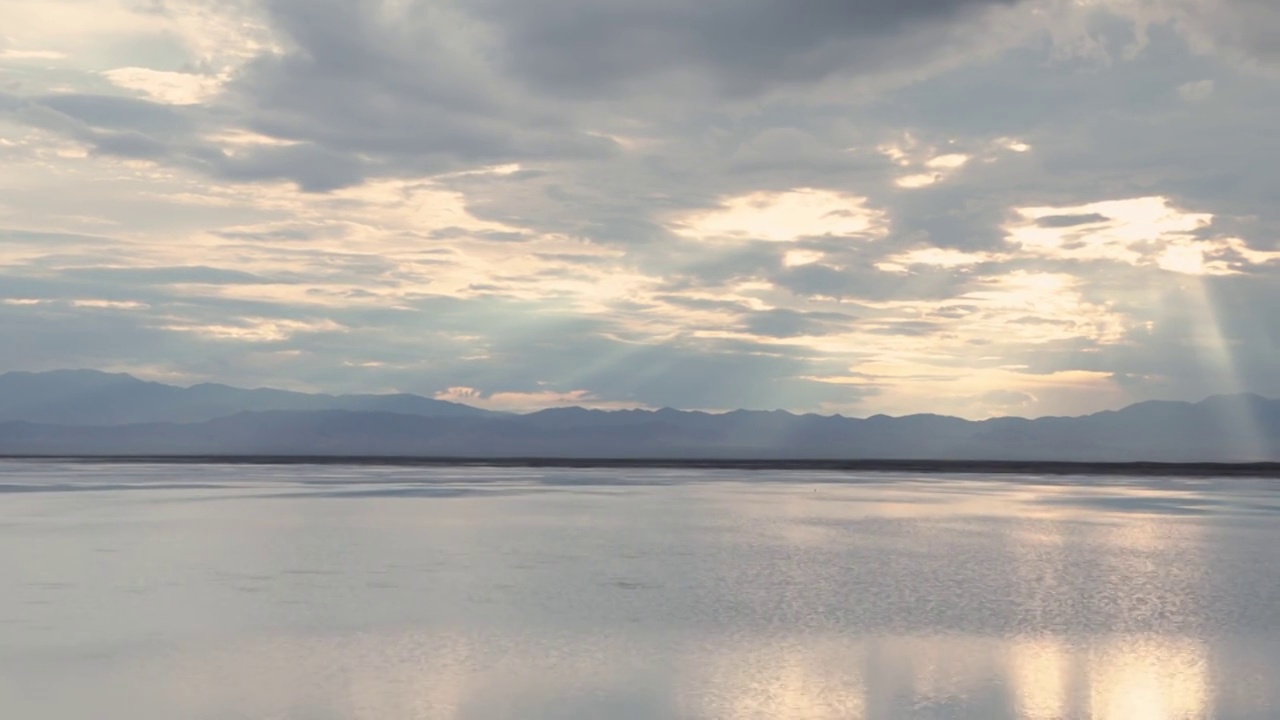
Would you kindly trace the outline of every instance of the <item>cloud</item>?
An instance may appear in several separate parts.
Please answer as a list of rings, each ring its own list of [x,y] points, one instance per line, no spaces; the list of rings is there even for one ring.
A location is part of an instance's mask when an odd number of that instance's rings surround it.
[[[1246,0],[985,1],[620,3],[613,0],[103,3],[77,14],[59,1],[17,13],[0,59],[0,332],[25,342],[0,350],[4,367],[100,366],[177,377],[336,390],[402,389],[434,394],[468,388],[479,401],[525,407],[578,402],[601,406],[782,407],[847,412],[1055,413],[1113,406],[1129,400],[1246,388],[1280,393],[1266,367],[1275,350],[1279,238],[1273,61],[1261,39],[1274,11]],[[66,57],[18,57],[33,50]]]
[[[1213,94],[1215,86],[1213,80],[1200,80],[1186,83],[1178,86],[1178,92],[1181,98],[1188,102],[1202,102],[1208,100]]]
[[[534,412],[550,408],[570,406],[587,406],[597,409],[633,409],[638,406],[633,403],[605,401],[584,389],[565,392],[558,391],[485,393],[474,388],[466,387],[451,387],[434,395],[435,399],[465,404],[492,410],[508,412]]]
[[[821,312],[803,312],[787,309],[775,308],[770,310],[750,313],[744,318],[744,327],[750,333],[766,337],[783,338],[832,334],[847,330],[854,322],[854,317],[843,313]]]
[[[991,390],[978,398],[984,403],[1006,408],[1022,408],[1033,404],[1036,400],[1035,396],[1026,392],[1003,390]]]
[[[1199,232],[1211,228],[1212,214],[1182,212],[1170,206],[1166,197],[1151,197],[1110,201],[1073,208],[1018,208],[1017,212],[1025,221],[1008,226],[1009,239],[1023,252],[1077,260],[1106,260],[1141,265],[1155,265],[1164,270],[1193,275],[1238,273],[1247,265],[1280,261],[1280,253],[1253,250],[1237,237],[1203,237]]]
[[[191,105],[198,104],[210,98],[220,91],[224,79],[200,74],[157,70],[141,67],[124,67],[105,71],[103,75],[119,87],[137,91],[149,98],[161,103],[177,105]]]
[[[33,50],[25,49],[7,48],[5,49],[0,49],[0,60],[60,60],[66,57],[64,53],[50,50]]]
[[[98,267],[76,268],[64,270],[62,274],[73,277],[102,280],[134,285],[205,284],[212,285],[235,284],[254,284],[267,283],[272,281],[253,274],[237,270],[204,266],[179,266],[177,267]]]
[[[1054,215],[1043,215],[1036,218],[1036,224],[1043,228],[1068,228],[1083,225],[1090,225],[1110,222],[1111,218],[1099,213],[1091,213]]]
[[[33,104],[79,121],[92,128],[109,130],[132,131],[151,136],[172,136],[189,132],[193,126],[191,120],[182,114],[165,106],[145,101],[106,95],[67,93],[41,96],[33,98]]]
[[[692,5],[674,0],[659,0],[640,6],[620,0],[545,0],[533,3],[508,0],[485,0],[474,4],[497,29],[504,67],[537,87],[565,96],[609,95],[640,82],[694,74],[718,92],[731,95],[752,93],[784,83],[813,82],[834,74],[881,71],[952,42],[959,22],[985,10],[1014,4],[1011,0],[932,0],[925,2],[810,0],[799,4],[768,0],[733,2],[717,0]]]
[[[251,152],[258,177],[293,177],[303,188],[324,189],[334,184],[333,177],[313,178],[330,160],[345,156],[347,167],[362,167],[362,174],[431,174],[523,159],[566,156],[589,157],[609,152],[614,143],[576,129],[548,105],[504,82],[484,62],[483,45],[465,18],[446,4],[282,0],[268,5],[268,21],[282,44],[279,51],[262,53],[245,65],[228,85],[228,98],[248,128],[267,136],[305,144],[326,161],[300,167],[288,153]],[[352,176],[344,184],[359,182]]]
[[[827,191],[802,188],[780,193],[761,192],[727,199],[716,209],[697,213],[677,221],[674,230],[677,234],[704,240],[742,238],[783,242],[805,237],[824,236],[856,237],[873,236],[883,231],[883,214],[865,207],[866,198],[846,197]]]
[[[1156,4],[1156,13],[1164,13],[1175,18],[1180,28],[1198,49],[1208,52],[1218,52],[1251,65],[1272,69],[1280,68],[1280,54],[1273,40],[1275,31],[1280,30],[1280,11],[1275,4],[1264,0],[1168,0]]]

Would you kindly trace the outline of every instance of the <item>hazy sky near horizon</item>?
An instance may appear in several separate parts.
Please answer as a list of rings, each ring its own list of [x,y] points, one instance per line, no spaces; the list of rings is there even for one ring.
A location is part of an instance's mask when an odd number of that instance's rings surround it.
[[[1190,399],[1245,390],[1280,397],[1280,132],[1280,3],[1266,0],[392,0],[0,0],[0,359],[0,370],[94,367],[175,383],[209,381],[327,391],[408,391],[505,410],[562,405],[786,409],[863,415],[928,411],[962,415],[1083,413],[1151,398]]]

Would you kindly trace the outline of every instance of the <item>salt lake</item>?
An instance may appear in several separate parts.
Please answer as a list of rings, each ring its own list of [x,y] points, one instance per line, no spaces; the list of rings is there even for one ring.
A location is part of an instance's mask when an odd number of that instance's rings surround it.
[[[332,719],[929,718],[1047,720],[1273,719],[1280,716],[1280,498],[1273,480],[947,475],[689,470],[118,464],[0,461],[0,706],[4,717],[28,719]]]

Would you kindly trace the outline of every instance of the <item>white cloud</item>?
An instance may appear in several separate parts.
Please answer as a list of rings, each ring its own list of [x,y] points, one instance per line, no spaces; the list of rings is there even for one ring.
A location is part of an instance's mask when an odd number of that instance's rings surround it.
[[[755,239],[779,242],[790,242],[801,238],[822,236],[863,238],[883,235],[885,219],[884,212],[868,207],[866,198],[846,195],[827,190],[802,188],[784,192],[759,192],[728,198],[718,208],[682,217],[672,224],[672,229],[679,234],[700,240]]]
[[[784,255],[784,265],[788,267],[798,267],[815,263],[820,261],[825,257],[822,252],[810,250],[788,250]]]
[[[937,148],[923,145],[912,134],[906,133],[900,141],[880,145],[877,150],[903,170],[914,171],[896,178],[895,183],[897,187],[905,189],[918,189],[932,186],[950,178],[969,163],[974,158],[970,154],[956,151],[952,148]]]
[[[940,155],[927,160],[925,164],[928,168],[936,170],[954,170],[962,167],[970,161],[970,156],[962,153],[950,153],[948,154]]]
[[[222,77],[156,70],[140,67],[125,67],[106,71],[102,74],[116,85],[125,89],[138,91],[149,98],[161,103],[179,105],[191,105],[203,102],[219,91],[227,78]]]
[[[916,249],[893,255],[876,264],[877,268],[887,272],[908,272],[912,266],[924,266],[946,268],[957,268],[1006,259],[1007,256],[1001,254],[968,252],[951,248],[940,248],[933,247]]]
[[[321,320],[309,321],[254,317],[245,317],[235,324],[206,324],[177,321],[161,326],[164,330],[193,334],[213,339],[255,343],[284,341],[298,334],[324,332],[342,332],[347,329],[333,320]]]
[[[1193,103],[1206,101],[1213,95],[1215,88],[1215,84],[1213,80],[1202,80],[1185,83],[1178,87],[1178,94],[1183,100]]]
[[[931,186],[939,182],[943,179],[942,173],[917,173],[900,177],[895,181],[898,187],[909,189],[917,189]]]
[[[78,308],[110,309],[115,310],[136,310],[148,308],[148,304],[142,302],[95,299],[78,299],[71,302],[72,306]]]
[[[506,412],[534,412],[551,408],[574,406],[585,406],[597,409],[613,410],[622,409],[646,409],[648,407],[634,403],[606,401],[585,390],[577,390],[565,392],[547,390],[534,392],[499,392],[488,394],[471,387],[458,386],[449,388],[435,394],[434,399],[460,403],[491,410]]]
[[[1157,266],[1165,270],[1193,275],[1238,273],[1244,266],[1268,263],[1280,257],[1280,253],[1252,250],[1240,238],[1203,236],[1202,232],[1212,226],[1213,214],[1186,212],[1175,208],[1166,197],[1150,197],[1100,202],[1068,207],[1033,207],[1016,209],[1021,220],[1006,227],[1009,240],[1025,253],[1047,257],[1078,260],[1109,260],[1139,266]]]
[[[995,142],[1000,147],[1018,153],[1025,153],[1032,149],[1030,145],[1020,140],[1013,138],[1001,138]]]

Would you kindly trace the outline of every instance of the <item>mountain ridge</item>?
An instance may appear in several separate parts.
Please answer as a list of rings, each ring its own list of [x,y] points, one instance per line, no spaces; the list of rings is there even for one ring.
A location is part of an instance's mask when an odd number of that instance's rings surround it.
[[[716,413],[665,409],[599,410],[573,406],[520,414],[499,413],[411,395],[315,395],[262,388],[249,390],[208,383],[186,389],[141,380],[124,374],[0,374],[0,455],[197,455],[535,457],[591,458],[860,459],[1104,462],[1251,462],[1280,460],[1280,402],[1252,394],[1213,396],[1197,402],[1151,401],[1077,417],[1004,417],[975,420],[925,413],[896,417],[877,415],[867,418],[745,410]],[[73,422],[79,396],[86,405],[108,400],[91,422]],[[79,380],[85,393],[77,395],[70,380]],[[25,394],[14,387],[34,378]],[[54,401],[41,406],[41,392]],[[136,400],[127,391],[143,389]]]
[[[1152,407],[1198,406],[1230,399],[1270,402],[1278,400],[1249,392],[1211,395],[1197,401],[1167,400],[1158,399],[1142,401],[1117,409],[1103,410],[1077,416],[1049,415],[1032,417],[1011,415],[990,417],[976,420],[926,411],[896,416],[879,413],[864,418],[852,417],[837,413],[826,415],[811,412],[801,413],[786,410],[738,409],[724,411],[684,410],[669,407],[653,408],[600,409],[573,405],[551,407],[523,413],[507,413],[405,392],[381,393],[311,393],[273,388],[265,386],[243,387],[223,383],[205,382],[184,386],[142,379],[128,373],[115,373],[91,369],[62,369],[47,371],[8,371],[0,374],[0,423],[9,421],[4,395],[6,383],[14,379],[92,380],[91,385],[99,387],[108,386],[102,380],[112,380],[119,386],[150,387],[189,393],[195,393],[216,390],[239,394],[301,398],[313,398],[317,401],[372,400],[389,401],[405,399],[427,403],[427,407],[451,408],[470,415],[541,415],[575,411],[599,414],[657,414],[665,412],[711,416],[730,416],[742,414],[829,418],[857,420],[932,418],[982,423],[1006,420],[1025,420],[1029,421],[1097,416],[1131,411],[1139,408]],[[338,409],[383,411],[373,408],[335,406],[306,409]],[[405,412],[412,415],[432,413]],[[267,410],[291,408],[263,408]]]
[[[200,422],[230,415],[243,410],[314,410],[343,409],[377,411],[395,410],[414,415],[441,416],[478,416],[495,414],[479,408],[405,393],[336,395],[298,392],[263,387],[243,388],[216,383],[202,383],[185,387],[143,380],[128,374],[80,369],[37,373],[18,371],[0,374],[0,422],[22,420],[46,424],[79,425],[112,425],[167,421]]]

